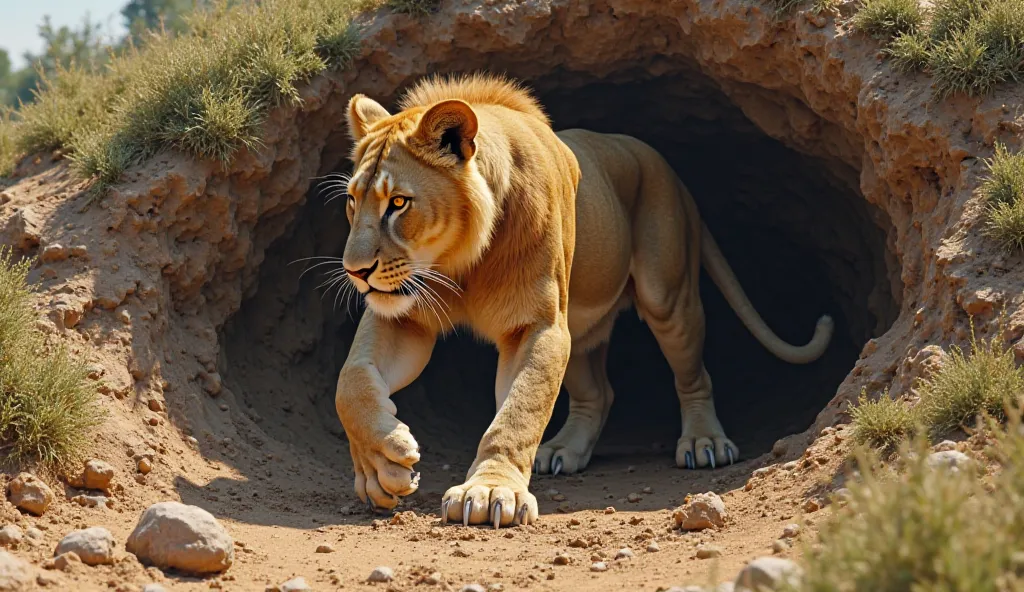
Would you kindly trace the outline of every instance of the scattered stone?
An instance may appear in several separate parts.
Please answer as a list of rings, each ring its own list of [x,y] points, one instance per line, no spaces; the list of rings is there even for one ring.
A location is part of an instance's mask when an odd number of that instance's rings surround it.
[[[783,553],[789,549],[789,545],[786,539],[779,539],[774,541],[772,545],[772,549],[773,553],[778,554]]]
[[[796,460],[787,462],[782,465],[782,469],[786,471],[792,471],[796,469],[800,466],[800,462]]]
[[[759,478],[765,477],[772,472],[774,468],[772,465],[768,467],[764,467],[757,469],[752,472],[752,477]]]
[[[279,585],[267,587],[264,592],[312,592],[313,589],[307,584],[303,577],[294,577]]]
[[[144,475],[148,474],[152,469],[152,461],[145,457],[143,457],[138,460],[137,465],[138,472]]]
[[[587,541],[581,538],[576,538],[571,540],[567,545],[571,548],[586,548],[589,546]]]
[[[727,515],[724,503],[718,495],[712,492],[708,492],[696,495],[688,502],[676,509],[673,515],[676,525],[684,530],[701,530],[714,527],[724,527]]]
[[[636,503],[642,500],[644,498],[637,493],[633,492],[629,494],[628,494],[626,499],[630,503]]]
[[[203,385],[204,390],[211,396],[216,397],[222,392],[222,380],[219,373],[202,371],[199,375]]]
[[[57,243],[44,246],[39,255],[39,258],[42,263],[49,263],[62,261],[67,259],[69,255],[68,249]]]
[[[45,536],[43,532],[38,528],[33,526],[26,529],[25,532],[25,539],[33,544],[37,544],[43,542]]]
[[[647,547],[647,552],[651,553],[660,551],[660,547],[656,541],[651,541]]]
[[[40,572],[36,577],[36,583],[41,587],[46,587],[56,585],[60,583],[60,579],[55,575],[45,572]],[[145,590],[142,592],[146,592]]]
[[[701,545],[697,548],[695,557],[698,559],[706,559],[718,557],[722,556],[722,551],[718,547],[711,545]]]
[[[472,583],[464,586],[460,589],[460,592],[486,592],[486,589],[481,585],[477,583]]]
[[[802,578],[802,569],[794,562],[786,559],[771,557],[760,557],[749,562],[739,573],[734,584],[736,592],[758,592],[762,590],[777,590],[785,583],[797,589]]]
[[[607,571],[608,568],[606,563],[602,561],[592,563],[589,569],[593,572],[602,572]]]
[[[957,446],[955,442],[951,440],[945,440],[933,446],[932,449],[935,452],[940,452],[951,451],[956,450]]]
[[[773,445],[772,450],[772,454],[776,457],[780,457],[786,454],[787,449],[787,445],[785,441],[780,439],[776,441]]]
[[[165,587],[158,583],[150,583],[143,587],[142,592],[168,592]]]
[[[11,245],[21,250],[26,251],[39,245],[41,237],[41,232],[43,225],[39,215],[26,206],[20,210],[11,217],[4,228],[0,230],[0,244]]]
[[[802,508],[805,513],[812,513],[818,511],[822,506],[819,500],[815,498],[810,498],[803,504]]]
[[[394,572],[391,567],[382,566],[374,569],[368,577],[367,581],[373,583],[384,583],[392,581],[394,577]]]
[[[926,462],[928,467],[934,469],[947,469],[954,473],[966,468],[971,465],[971,459],[965,454],[956,450],[945,450],[938,452],[934,452],[928,455]]]
[[[799,535],[801,529],[799,525],[794,523],[795,524],[789,524],[783,528],[783,538],[793,538]]]
[[[136,527],[127,540],[126,549],[137,556],[143,563],[150,563],[162,569],[174,568],[185,572],[199,574],[225,571],[233,564],[234,553],[232,538],[210,513],[201,508],[174,502],[161,502],[151,506],[144,511]]]
[[[71,257],[79,258],[83,258],[87,257],[88,253],[88,247],[85,245],[75,245],[69,248],[69,253]]]
[[[82,563],[81,559],[73,550],[59,555],[52,559],[52,568],[67,572],[72,570],[77,565]],[[48,565],[44,563],[44,567],[48,567]]]
[[[87,489],[91,489],[108,491],[114,475],[114,468],[108,463],[97,458],[86,461],[80,481],[81,485],[72,484],[78,487],[83,487]]]
[[[149,409],[154,412],[160,412],[164,411],[164,407],[163,403],[159,400],[154,398],[149,400],[147,404]]]
[[[649,486],[645,486],[641,491],[641,493],[646,494],[651,494],[653,493],[653,489]]]
[[[616,509],[614,507],[610,506],[605,508],[604,513],[605,514],[612,514],[616,513]]]
[[[18,508],[36,515],[42,515],[53,501],[54,496],[52,491],[42,480],[31,474],[23,472],[16,476],[8,485],[9,501]]]
[[[0,547],[16,546],[23,541],[23,534],[20,528],[13,524],[9,524],[0,529]]]
[[[553,564],[561,566],[568,565],[571,563],[571,559],[567,554],[560,553],[555,556],[553,560]]]
[[[426,576],[422,579],[422,583],[429,585],[439,585],[443,581],[440,572],[433,572]]]
[[[630,559],[634,557],[634,552],[628,548],[623,548],[618,551],[615,556],[615,560],[624,559]]]
[[[5,551],[0,551],[0,591],[11,592],[26,590],[32,578],[29,564]]]
[[[316,553],[332,553],[336,551],[332,546],[328,544],[320,545],[316,548]]]
[[[57,546],[54,556],[60,556],[70,552],[74,553],[87,565],[113,564],[113,555],[116,544],[112,535],[106,528],[98,527],[93,527],[72,532],[65,536]]]
[[[71,501],[78,504],[83,507],[93,508],[100,507],[112,508],[113,504],[112,500],[106,496],[98,495],[93,496],[80,494],[71,498]]]

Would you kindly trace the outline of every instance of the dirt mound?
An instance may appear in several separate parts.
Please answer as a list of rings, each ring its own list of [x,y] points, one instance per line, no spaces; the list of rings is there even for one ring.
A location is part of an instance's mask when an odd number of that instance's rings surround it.
[[[1014,341],[1024,333],[1019,287],[1024,280],[1020,257],[1005,257],[978,230],[982,205],[972,196],[995,140],[1015,147],[1020,135],[1019,93],[934,102],[925,76],[896,75],[879,62],[873,42],[844,30],[831,15],[804,12],[779,20],[769,9],[742,1],[559,0],[506,3],[481,0],[444,0],[441,12],[428,17],[382,14],[366,17],[363,51],[343,74],[319,76],[303,88],[301,107],[274,109],[264,125],[264,149],[241,154],[228,169],[164,153],[136,170],[103,201],[92,205],[64,162],[26,162],[0,204],[0,238],[33,257],[58,244],[75,255],[39,261],[32,272],[44,327],[96,366],[110,419],[96,439],[95,454],[115,466],[114,511],[73,507],[62,494],[42,520],[21,516],[8,505],[4,515],[26,528],[41,525],[43,543],[17,551],[39,563],[72,524],[104,525],[122,543],[149,503],[172,499],[203,506],[225,521],[236,542],[236,562],[219,585],[247,591],[302,575],[316,587],[362,583],[376,565],[391,565],[403,587],[438,570],[452,586],[472,581],[557,590],[587,582],[593,589],[702,583],[714,562],[693,560],[695,546],[713,542],[724,551],[719,579],[730,579],[745,559],[764,552],[832,476],[843,440],[832,435],[808,448],[821,429],[838,423],[861,390],[905,392],[937,344],[967,340],[970,314],[983,335],[1005,304]],[[436,507],[445,488],[460,481],[493,411],[495,353],[463,336],[439,345],[424,375],[394,399],[423,448],[421,489],[401,507],[421,513],[372,525],[352,492],[348,448],[333,406],[334,384],[360,313],[323,289],[305,257],[341,254],[348,228],[342,205],[320,195],[315,178],[347,168],[344,105],[358,91],[387,103],[424,73],[503,71],[533,86],[558,128],[579,127],[637,135],[662,151],[692,191],[704,216],[758,310],[783,339],[802,343],[822,312],[837,318],[837,335],[825,358],[807,367],[777,362],[750,337],[709,281],[702,292],[708,317],[707,360],[724,426],[745,453],[743,464],[718,471],[684,474],[673,467],[672,452],[680,424],[671,375],[647,329],[631,314],[619,320],[610,352],[610,378],[619,396],[590,470],[573,478],[534,478],[541,504],[542,524],[506,533],[436,528]],[[691,534],[674,531],[670,510],[690,492],[722,491],[732,519],[724,530]],[[117,578],[129,585],[167,577],[121,556],[116,565],[60,574],[81,589]],[[764,485],[741,490],[754,468],[800,458],[794,471],[772,470]],[[592,554],[612,562],[616,549],[632,545],[638,556],[602,573],[588,571]],[[207,582],[174,576],[173,589],[206,589]],[[561,550],[575,558],[567,567],[550,567]],[[549,429],[557,429],[566,411],[561,399]],[[314,554],[320,544],[342,552]],[[657,540],[661,551],[639,553]]]

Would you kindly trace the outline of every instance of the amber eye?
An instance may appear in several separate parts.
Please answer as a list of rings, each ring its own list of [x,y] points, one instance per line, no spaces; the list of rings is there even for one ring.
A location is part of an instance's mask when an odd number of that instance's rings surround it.
[[[391,198],[391,206],[396,209],[400,208],[404,206],[406,202],[406,198],[399,196]]]

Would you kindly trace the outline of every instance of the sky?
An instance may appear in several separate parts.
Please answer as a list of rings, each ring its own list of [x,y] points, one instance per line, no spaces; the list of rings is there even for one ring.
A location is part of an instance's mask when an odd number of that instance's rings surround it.
[[[21,67],[25,64],[22,56],[25,51],[41,52],[42,43],[38,33],[38,27],[42,22],[44,16],[49,14],[55,28],[65,25],[75,28],[79,28],[87,12],[93,22],[99,22],[104,34],[117,38],[123,35],[125,31],[119,11],[128,0],[0,0],[0,48],[8,50],[14,70]]]

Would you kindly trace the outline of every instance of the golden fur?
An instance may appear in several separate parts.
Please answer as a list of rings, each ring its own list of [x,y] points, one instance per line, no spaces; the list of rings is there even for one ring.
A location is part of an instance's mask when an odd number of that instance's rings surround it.
[[[694,468],[734,461],[739,451],[725,435],[714,412],[710,381],[702,361],[704,319],[697,289],[701,261],[741,318],[764,345],[784,359],[800,364],[822,354],[831,336],[831,321],[823,317],[810,344],[798,348],[778,340],[755,312],[700,220],[693,200],[667,163],[650,147],[631,137],[570,130],[556,134],[538,103],[528,92],[507,79],[478,75],[421,81],[400,102],[402,111],[393,115],[371,99],[357,94],[349,102],[348,125],[355,143],[347,209],[351,227],[344,255],[344,267],[368,306],[338,380],[336,407],[350,442],[357,495],[375,507],[390,508],[417,488],[419,448],[406,426],[398,421],[390,396],[416,378],[427,363],[438,335],[456,325],[467,326],[497,346],[496,416],[482,438],[465,483],[447,490],[442,506],[442,518],[498,526],[533,521],[538,507],[528,488],[532,472],[574,473],[586,467],[614,397],[603,368],[614,317],[632,302],[653,331],[674,372],[683,415],[682,434],[676,452],[677,465]],[[542,447],[539,443],[563,380],[571,398],[570,415],[563,429]]]

